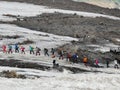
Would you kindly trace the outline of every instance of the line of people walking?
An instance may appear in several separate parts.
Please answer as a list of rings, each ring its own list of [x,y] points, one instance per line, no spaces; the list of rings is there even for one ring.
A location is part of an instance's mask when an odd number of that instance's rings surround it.
[[[23,46],[21,46],[17,44],[13,45],[10,45],[6,46],[8,45],[3,45],[2,48],[3,53],[13,54],[11,53],[15,52],[16,53],[20,53],[21,51],[21,54],[25,54],[27,50],[28,51],[29,51],[30,54],[35,54],[37,57],[37,55],[41,55],[41,49],[38,47],[34,48],[34,47],[30,45],[29,48],[29,50],[28,50]],[[46,48],[44,48],[44,55],[47,56],[45,55],[49,56],[48,51],[48,49]],[[52,47],[51,52],[53,54],[54,54],[53,49]]]
[[[38,47],[34,48],[34,47],[30,45],[29,47],[29,51],[28,48],[27,49],[22,45],[15,44],[13,45],[3,45],[2,48],[3,53],[5,53],[12,54],[13,52],[17,53],[26,54],[26,50],[27,52],[28,50],[30,54],[35,54],[37,57],[37,55],[41,55],[41,49]],[[50,52],[47,48],[43,48],[45,49],[43,51],[45,56],[51,56],[53,58],[57,57],[62,60],[66,58],[67,61],[71,61],[75,63],[77,63],[78,56],[77,53],[71,54],[71,52],[67,52],[63,51],[60,47],[60,49],[57,49],[51,48]],[[72,61],[71,59],[72,57]]]
[[[66,51],[64,51],[60,48],[56,50],[57,49],[51,48],[50,52],[47,48],[44,48],[43,53],[44,51],[44,56],[49,56],[47,57],[51,56],[51,58],[53,58],[57,57],[62,60],[66,58],[66,61],[76,63],[80,62],[78,60],[79,57],[77,53],[75,53],[77,52],[73,53]],[[3,53],[5,53],[12,54],[13,52],[17,53],[26,54],[26,51],[28,50],[30,54],[35,54],[36,56],[39,55],[40,57],[41,53],[41,49],[39,47],[35,47],[34,49],[34,47],[30,45],[29,48],[29,50],[24,47],[22,44],[21,46],[16,43],[15,45],[3,45],[2,48]],[[82,61],[87,68],[88,65],[88,61],[89,63],[88,58],[87,56],[86,56],[84,56]],[[96,67],[100,67],[99,62],[99,60],[97,59],[95,59],[94,64]],[[114,68],[119,68],[119,66],[116,58],[114,61]],[[108,69],[109,66],[109,62],[110,61],[106,60],[106,65]]]

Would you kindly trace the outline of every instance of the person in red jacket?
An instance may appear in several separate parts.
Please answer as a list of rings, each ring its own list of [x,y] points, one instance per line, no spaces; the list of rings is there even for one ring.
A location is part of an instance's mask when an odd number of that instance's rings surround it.
[[[6,45],[4,45],[2,46],[3,52],[4,53],[6,53],[7,52],[6,47],[7,49]]]
[[[70,52],[68,52],[67,55],[66,60],[69,61],[70,61],[70,60],[72,56]]]
[[[24,53],[25,55],[25,47],[21,46],[21,53]]]
[[[95,59],[95,63],[96,67],[99,67],[99,60],[97,59]]]

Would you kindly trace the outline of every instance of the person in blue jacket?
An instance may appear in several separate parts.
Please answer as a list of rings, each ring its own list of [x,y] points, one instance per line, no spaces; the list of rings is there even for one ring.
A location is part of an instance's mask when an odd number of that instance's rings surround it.
[[[77,53],[75,53],[72,55],[73,63],[77,63],[78,61],[78,59],[77,61],[78,57]]]
[[[15,45],[15,53],[19,53],[19,47],[17,43]]]

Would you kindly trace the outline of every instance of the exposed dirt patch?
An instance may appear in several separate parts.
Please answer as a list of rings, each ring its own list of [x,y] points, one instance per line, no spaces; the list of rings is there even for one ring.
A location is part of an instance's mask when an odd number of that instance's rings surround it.
[[[17,39],[23,37],[18,35],[8,36],[10,35],[4,36],[2,34],[1,38],[12,39]]]
[[[26,79],[26,76],[24,75],[18,74],[14,71],[2,71],[0,74],[1,77],[12,78],[17,78]]]

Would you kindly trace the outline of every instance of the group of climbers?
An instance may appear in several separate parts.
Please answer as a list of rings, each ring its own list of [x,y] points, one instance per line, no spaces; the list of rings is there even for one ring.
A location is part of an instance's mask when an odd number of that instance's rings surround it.
[[[51,53],[51,57],[54,58],[56,57],[55,53],[57,53],[58,57],[63,60],[65,57],[67,62],[68,61],[75,63],[78,63],[79,62],[78,59],[78,54],[75,52],[74,54],[70,53],[72,52],[64,51],[60,48],[57,50],[56,50],[53,48],[52,47],[50,53]],[[15,51],[15,53],[17,53],[22,52],[20,53],[25,54],[25,50],[26,51],[24,46],[19,46],[17,43],[16,45],[15,43],[14,48],[13,47],[13,45],[7,45],[9,46],[3,45],[2,48],[3,53],[9,53],[7,54],[13,53],[13,49]],[[29,48],[30,55],[31,54],[35,54],[37,57],[37,55],[41,55],[41,49],[38,47],[34,48],[34,47],[30,45]],[[88,60],[87,56],[84,56],[82,61],[87,68],[88,65]],[[43,48],[45,49],[42,51],[44,51],[44,55],[46,56],[50,56],[49,54],[49,50],[47,48]],[[94,60],[94,64],[96,67],[100,67],[99,64],[99,60],[97,59]],[[115,59],[114,62],[114,68],[119,68],[119,66],[117,62],[117,59]],[[109,66],[109,62],[110,61],[106,60],[106,65],[108,69]]]
[[[5,53],[12,54],[14,50],[15,54],[16,53],[22,52],[20,53],[25,54],[26,50],[27,51],[25,47],[23,46],[21,46],[17,44],[13,45],[10,45],[6,46],[8,45],[3,45],[2,48],[3,53]],[[40,51],[42,50],[38,47],[34,48],[34,47],[30,45],[29,48],[29,53],[32,54],[36,54],[36,56],[41,54]],[[47,56],[51,56],[49,54],[49,50],[46,48],[44,48],[44,55]],[[53,59],[55,56],[55,49],[53,48],[51,48],[51,53]]]
[[[11,45],[5,46],[7,45],[3,45],[2,48],[3,53],[9,53],[7,54],[13,53],[13,46]],[[15,44],[14,47],[15,53],[19,53],[20,51],[18,50],[20,50],[22,51],[20,52],[25,54],[25,47],[23,46],[19,47],[18,44]]]

